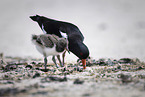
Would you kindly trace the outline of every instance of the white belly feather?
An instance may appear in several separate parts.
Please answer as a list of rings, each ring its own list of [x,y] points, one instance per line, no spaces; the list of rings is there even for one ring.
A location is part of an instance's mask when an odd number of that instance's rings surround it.
[[[32,42],[35,44],[36,48],[40,53],[46,57],[53,55],[59,55],[61,53],[63,52],[57,52],[56,49],[56,45],[53,46],[53,48],[49,48],[49,47],[42,46],[39,44],[34,40]]]
[[[61,53],[57,52],[56,51],[55,45],[53,48],[42,47],[37,45],[36,45],[37,50],[42,54],[47,57],[48,56],[55,55],[59,55]]]

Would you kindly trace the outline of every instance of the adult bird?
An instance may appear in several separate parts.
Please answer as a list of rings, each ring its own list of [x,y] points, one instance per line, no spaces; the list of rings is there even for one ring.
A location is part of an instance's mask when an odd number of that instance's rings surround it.
[[[35,45],[37,49],[44,57],[44,62],[45,70],[46,72],[47,58],[47,57],[52,55],[53,56],[52,59],[56,66],[57,67],[59,67],[57,63],[56,64],[55,56],[57,56],[61,53],[64,52],[67,47],[68,43],[66,39],[62,38],[57,37],[59,36],[48,34],[43,34],[39,35],[32,35],[32,41]],[[60,58],[59,61],[62,66]]]
[[[49,34],[54,34],[60,37],[64,37],[67,38],[69,43],[68,46],[69,51],[70,51],[74,54],[80,59],[82,60],[83,68],[86,69],[86,60],[89,55],[89,51],[87,47],[83,42],[84,41],[84,37],[81,32],[77,26],[71,23],[60,21],[52,19],[42,16],[37,15],[35,16],[30,16],[30,17],[33,21],[37,22],[44,33]],[[63,59],[64,61],[64,56]]]

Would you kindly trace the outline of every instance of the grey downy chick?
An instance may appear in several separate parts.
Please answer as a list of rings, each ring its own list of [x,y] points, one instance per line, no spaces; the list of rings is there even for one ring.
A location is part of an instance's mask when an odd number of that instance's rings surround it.
[[[47,61],[47,57],[49,56],[53,56],[52,59],[56,66],[57,67],[58,67],[60,66],[56,63],[55,56],[59,57],[59,55],[64,52],[68,45],[68,44],[67,40],[63,38],[59,38],[58,36],[49,34],[43,34],[39,35],[32,35],[32,41],[35,45],[37,50],[44,56],[44,61],[45,71],[46,69]],[[61,65],[63,65],[60,59],[61,58],[58,58],[59,61]]]

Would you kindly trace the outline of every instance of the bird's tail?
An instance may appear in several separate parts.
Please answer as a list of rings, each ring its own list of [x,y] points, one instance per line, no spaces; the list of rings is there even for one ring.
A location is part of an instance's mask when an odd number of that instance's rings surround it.
[[[48,18],[43,16],[37,15],[33,16],[30,16],[30,17],[33,21],[37,21],[38,22],[40,21],[43,22],[41,21],[45,22],[52,21],[56,21],[56,20]]]
[[[34,16],[30,16],[30,18],[34,21],[38,21],[40,18],[40,16],[38,15]]]

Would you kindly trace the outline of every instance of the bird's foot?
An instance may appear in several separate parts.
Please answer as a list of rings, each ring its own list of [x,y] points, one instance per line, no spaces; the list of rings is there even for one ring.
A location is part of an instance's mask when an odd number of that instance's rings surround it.
[[[67,67],[64,67],[64,71],[67,71]]]
[[[60,67],[57,63],[56,66],[58,69]]]
[[[63,63],[59,64],[62,66],[60,67],[64,67],[64,64]]]

